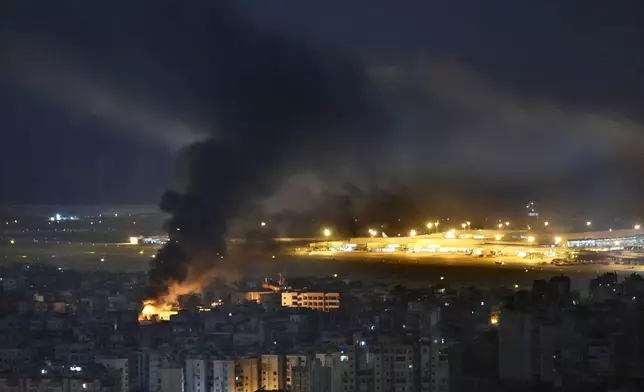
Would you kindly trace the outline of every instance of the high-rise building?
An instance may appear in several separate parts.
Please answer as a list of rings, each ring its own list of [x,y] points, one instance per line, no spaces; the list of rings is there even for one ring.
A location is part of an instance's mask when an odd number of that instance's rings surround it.
[[[256,392],[260,387],[260,358],[254,357],[249,357],[245,358],[240,358],[236,360],[235,374],[236,386],[236,392]]]
[[[104,355],[102,356],[97,356],[94,362],[101,364],[107,368],[115,374],[119,381],[119,391],[124,392],[128,392],[130,389],[130,382],[129,384],[130,376],[129,366],[130,362],[128,356],[124,356],[118,355],[114,356],[110,355]]]
[[[235,361],[230,359],[214,359],[212,363],[213,392],[235,392]]]
[[[285,387],[285,375],[286,371],[285,366],[285,359],[283,355],[273,354],[265,354],[260,357],[261,367],[261,387],[267,390],[278,390]]]
[[[186,391],[201,392],[209,392],[207,374],[208,376],[207,361],[203,358],[187,358],[185,361],[185,371],[184,375],[185,381]]]
[[[555,326],[540,323],[531,313],[514,310],[503,310],[499,324],[499,378],[504,381],[524,383],[529,382],[537,382],[552,383],[555,377],[554,369],[555,339],[557,331]]]

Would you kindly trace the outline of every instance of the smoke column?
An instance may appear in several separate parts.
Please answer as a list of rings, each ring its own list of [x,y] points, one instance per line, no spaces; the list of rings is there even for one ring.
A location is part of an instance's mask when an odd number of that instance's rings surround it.
[[[362,68],[333,50],[312,47],[294,39],[257,30],[233,14],[230,9],[219,5],[202,11],[196,18],[194,8],[184,7],[175,14],[176,18],[189,18],[194,30],[199,33],[201,23],[208,38],[198,37],[204,51],[211,51],[215,60],[209,66],[209,77],[200,88],[207,89],[210,107],[216,120],[211,138],[191,145],[182,152],[179,164],[185,186],[182,192],[168,191],[162,198],[160,209],[173,215],[168,223],[170,241],[161,249],[151,263],[148,298],[162,298],[172,285],[189,284],[209,276],[226,253],[227,222],[238,214],[245,203],[270,194],[286,176],[303,167],[320,169],[321,165],[328,167],[328,153],[333,152],[331,159],[337,165],[347,164],[337,157],[362,158],[354,151],[360,142],[356,131],[369,129],[374,140],[382,126],[381,113],[369,98],[369,90]]]

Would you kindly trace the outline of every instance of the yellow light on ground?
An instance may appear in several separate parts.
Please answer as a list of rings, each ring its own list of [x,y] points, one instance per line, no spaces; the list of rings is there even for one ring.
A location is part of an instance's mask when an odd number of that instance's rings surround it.
[[[562,242],[562,238],[560,237],[555,237],[554,239],[554,243],[556,244],[560,244]]]
[[[327,228],[326,227],[323,231],[323,235],[326,237],[329,237],[331,234],[331,230]]]
[[[139,242],[139,237],[129,237],[129,244],[133,245],[137,245]]]
[[[637,230],[639,230],[641,226],[640,224],[636,224],[635,226],[634,224],[634,229]]]
[[[139,253],[139,254],[143,255],[144,254],[144,250],[140,250]]]
[[[495,240],[499,241],[504,237],[500,234],[496,234],[495,236]]]
[[[413,237],[417,235],[417,231],[413,229],[409,232],[410,237]]]
[[[545,223],[544,221],[544,226],[547,226],[545,227],[549,226],[549,222],[547,220]]]
[[[529,241],[527,242],[533,242],[535,241],[535,237],[533,236],[528,236],[527,240]]]

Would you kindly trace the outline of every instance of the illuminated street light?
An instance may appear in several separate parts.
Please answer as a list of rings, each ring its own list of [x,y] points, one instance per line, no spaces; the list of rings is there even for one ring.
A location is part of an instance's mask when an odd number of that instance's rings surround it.
[[[465,229],[467,227],[467,223],[462,223],[461,225],[462,229]]]
[[[506,220],[505,225],[507,228],[510,224],[510,222],[508,221],[507,222]]]
[[[10,242],[11,245],[15,244],[15,240],[13,239],[11,239]]]
[[[556,244],[560,244],[562,242],[562,238],[560,237],[555,237],[554,239],[554,243]]]
[[[427,229],[430,230],[432,229],[433,225],[433,223],[432,222],[428,222],[426,225]]]
[[[498,241],[500,241],[503,237],[504,236],[500,234],[496,234],[495,236],[495,240]]]
[[[371,237],[375,237],[378,233],[375,229],[369,229],[368,231]]]
[[[635,226],[634,224],[634,229],[637,230],[639,230],[641,226],[640,224],[636,224]]]
[[[411,231],[410,229],[409,236],[412,237],[416,236],[417,232],[415,229],[412,229]]]
[[[549,222],[547,221],[545,221],[544,224],[545,227],[549,226]]]
[[[328,238],[331,234],[331,230],[327,228],[326,227],[323,231],[324,236]]]
[[[263,227],[267,226],[266,225],[266,222],[263,221],[259,224]]]
[[[502,229],[503,228],[503,224],[501,223],[499,223],[498,226],[499,229]]]
[[[531,243],[535,241],[535,237],[533,236],[528,236],[527,240],[529,241],[527,242],[531,242]]]
[[[469,221],[466,222],[468,229],[469,231],[471,223],[470,221]]]
[[[586,221],[586,226],[591,226],[592,224],[592,222],[590,221]]]

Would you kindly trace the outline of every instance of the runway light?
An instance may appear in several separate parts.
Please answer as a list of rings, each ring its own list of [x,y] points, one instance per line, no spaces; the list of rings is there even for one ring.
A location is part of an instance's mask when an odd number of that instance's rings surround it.
[[[412,237],[416,236],[417,232],[416,230],[412,229],[409,233],[410,237]]]
[[[639,230],[641,226],[640,224],[636,224],[635,226],[634,224],[634,229],[637,230]]]
[[[556,244],[560,244],[562,242],[562,238],[560,237],[555,237],[554,239],[554,243]]]

